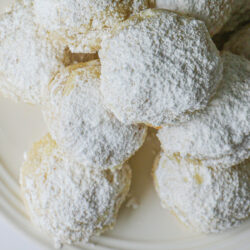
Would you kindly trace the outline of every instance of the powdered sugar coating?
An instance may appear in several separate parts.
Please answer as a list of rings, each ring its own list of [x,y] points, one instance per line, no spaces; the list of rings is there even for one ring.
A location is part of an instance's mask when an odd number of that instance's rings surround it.
[[[169,9],[170,10],[176,11],[180,13],[187,14],[201,20],[205,22],[208,29],[211,35],[213,35],[219,32],[223,26],[229,19],[231,17],[233,4],[233,0],[189,0],[190,1],[184,0],[156,0],[156,7]],[[236,0],[239,1],[243,0]]]
[[[176,11],[180,13],[189,15],[194,17],[205,22],[207,27],[209,31],[212,36],[220,32],[226,32],[233,31],[239,24],[249,20],[250,12],[250,0],[187,0],[156,0],[156,7],[161,8],[165,8],[171,10]]]
[[[226,42],[223,48],[225,50],[227,50],[233,53],[238,55],[243,56],[249,60],[250,60],[250,24],[246,25],[238,31],[233,34],[230,38],[228,42]]]
[[[177,153],[184,157],[192,159],[202,160],[204,166],[230,167],[237,164],[250,157],[250,62],[244,58],[227,52],[222,55],[224,66],[224,77],[216,95],[206,109],[200,112],[193,113],[191,120],[175,126],[167,126],[158,131],[158,137],[165,152],[169,155]]]
[[[43,111],[45,120],[52,136],[64,150],[77,160],[83,163],[87,166],[93,166],[97,168],[112,168],[123,163],[130,158],[143,143],[146,136],[147,130],[145,126],[141,125],[125,125],[118,121],[113,114],[105,109],[99,89],[100,83],[100,63],[98,59],[87,63],[71,66],[60,72],[49,85],[47,93],[45,93],[46,99],[46,105]]]
[[[96,171],[83,165],[78,163],[71,159],[67,158],[61,150],[51,138],[49,134],[34,144],[28,155],[21,169],[20,181],[22,190],[23,198],[31,219],[40,229],[46,232],[55,239],[56,243],[65,243],[70,244],[82,240],[86,241],[92,236],[97,235],[107,230],[112,228],[115,222],[119,208],[125,199],[129,190],[131,179],[131,171],[129,166],[125,164],[122,168],[112,171],[108,170],[104,171]]]
[[[63,65],[63,49],[57,44],[46,39],[46,34],[42,34],[42,30],[38,30],[37,26],[34,24],[31,1],[16,1],[15,3],[9,12],[3,14],[0,18],[0,92],[5,96],[17,101],[21,101],[36,104],[41,102],[41,90],[45,84],[46,86],[51,78]]]
[[[198,231],[206,233],[214,233],[227,230],[239,225],[250,216],[250,161],[241,164],[228,169],[214,169],[205,167],[202,162],[199,163],[185,160],[179,157],[169,157],[162,152],[156,162],[154,173],[154,179],[155,187],[160,198],[163,207],[167,208],[175,214],[182,222]]]
[[[56,34],[63,43],[69,46],[72,52],[83,52],[87,53],[94,52],[99,50],[101,41],[115,24],[124,20],[133,14],[149,7],[149,0],[122,0],[124,1],[116,0],[65,0],[34,0],[34,8],[37,22],[50,31],[53,36]]]
[[[204,108],[210,98],[214,93],[216,88],[222,77],[222,64],[217,50],[211,39],[203,22],[179,15],[166,10],[147,10],[132,17],[120,25],[115,29],[111,38],[102,42],[102,48],[99,53],[102,65],[101,85],[101,89],[106,105],[117,117],[121,121],[127,124],[136,123],[144,123],[155,127],[181,120],[183,114]]]

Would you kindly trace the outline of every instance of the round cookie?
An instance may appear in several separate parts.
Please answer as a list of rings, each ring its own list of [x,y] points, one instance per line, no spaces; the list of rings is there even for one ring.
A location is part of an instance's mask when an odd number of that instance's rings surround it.
[[[233,53],[238,55],[243,56],[249,60],[250,60],[250,24],[249,24],[245,26],[238,31],[233,34],[230,38],[228,42],[226,42],[223,48],[225,50],[227,50]]]
[[[115,167],[123,163],[127,160],[140,148],[143,143],[147,133],[147,128],[143,125],[126,125],[117,120],[115,116],[105,109],[99,89],[100,83],[100,60],[96,60],[85,63],[70,66],[57,74],[45,92],[45,105],[43,109],[43,114],[51,135],[64,150],[75,159],[87,166],[92,166],[105,169]]]
[[[43,34],[42,30],[38,30],[33,20],[34,18],[31,5],[32,1],[16,1],[12,8],[7,12],[0,16],[0,91],[3,96],[10,98],[16,101],[20,101],[38,105],[41,101],[41,92],[43,87],[48,84],[53,75],[63,66],[64,54],[63,56],[64,49],[58,44],[52,41],[46,40],[46,34]]]
[[[213,35],[219,32],[223,26],[229,19],[231,17],[233,4],[233,0],[189,0],[190,1],[184,0],[156,0],[156,7],[160,8],[164,8],[175,11],[180,13],[187,14],[203,21],[204,21],[211,35]],[[243,0],[236,0],[241,1]]]
[[[205,167],[202,162],[188,161],[178,156],[173,157],[169,157],[163,153],[161,153],[155,164],[153,175],[155,187],[161,201],[163,207],[168,209],[172,212],[186,225],[200,232],[207,233],[212,233],[221,232],[237,226],[249,218],[250,214],[250,162],[249,160],[237,166],[227,169],[214,169]]]
[[[101,41],[108,33],[111,28],[116,24],[126,19],[131,15],[144,9],[149,7],[149,0],[122,0],[124,1],[116,0],[69,0],[34,0],[34,10],[36,17],[36,22],[47,29],[53,37],[59,40],[64,44],[68,45],[72,52],[89,53],[95,52],[99,50]]]
[[[219,167],[225,168],[239,163],[250,157],[250,62],[244,58],[225,51],[222,56],[224,64],[224,74],[222,82],[216,94],[205,110],[193,114],[189,121],[173,126],[167,126],[159,130],[158,135],[163,149],[168,155],[179,154],[183,157],[196,160],[201,160],[204,166]]]
[[[99,53],[102,65],[101,85],[101,89],[106,105],[116,116],[121,121],[127,124],[144,123],[150,126],[157,127],[174,122],[182,119],[183,114],[188,113],[204,108],[210,98],[214,93],[216,88],[222,77],[222,65],[219,54],[209,35],[203,22],[165,10],[146,10],[132,17],[118,26],[113,32],[110,38],[102,42],[102,48]]]
[[[91,237],[112,228],[114,226],[119,209],[126,197],[130,187],[131,177],[131,172],[130,168],[127,164],[113,171],[108,170],[104,171],[97,171],[66,157],[65,155],[51,138],[50,135],[46,135],[38,142],[34,144],[21,168],[20,182],[22,191],[23,199],[32,222],[45,232],[52,236],[57,244],[64,243],[69,244],[83,240],[86,241]]]

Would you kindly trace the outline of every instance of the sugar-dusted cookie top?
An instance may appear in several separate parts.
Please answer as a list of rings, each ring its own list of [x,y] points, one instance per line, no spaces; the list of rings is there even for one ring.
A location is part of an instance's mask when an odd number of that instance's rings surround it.
[[[36,104],[41,102],[41,91],[44,86],[48,84],[50,80],[54,75],[63,65],[64,56],[63,54],[64,50],[57,42],[46,40],[46,34],[43,34],[34,23],[34,16],[32,10],[31,1],[16,1],[12,8],[7,12],[0,16],[0,93],[5,96],[10,98],[16,101],[20,101],[29,103]]]
[[[178,156],[173,157],[169,157],[163,153],[161,153],[155,164],[153,174],[155,187],[161,201],[162,206],[170,210],[173,214],[177,216],[181,222],[197,231],[205,233],[212,233],[221,232],[237,226],[250,217],[250,162],[249,160],[237,166],[227,169],[217,169],[207,168],[202,162],[188,161]]]
[[[76,52],[86,52],[84,53],[94,52],[99,50],[101,41],[107,34],[114,25],[128,18],[129,16],[149,7],[150,1],[148,0],[83,0],[34,0],[34,9],[37,23],[46,28],[54,37],[70,47],[71,51]]]
[[[44,117],[50,131],[51,135],[64,150],[81,163],[99,168],[112,168],[123,163],[131,157],[140,147],[143,143],[146,136],[147,130],[144,125],[127,125],[123,124],[110,112],[104,107],[101,94],[99,90],[100,82],[100,63],[98,59],[84,64],[78,64],[67,68],[58,73],[50,84],[45,92],[45,105],[43,109]]]
[[[69,244],[83,240],[86,241],[91,237],[112,228],[115,223],[118,211],[126,197],[130,187],[131,177],[131,172],[130,168],[127,164],[113,171],[108,170],[104,171],[97,171],[75,161],[65,156],[65,154],[52,139],[50,135],[45,135],[39,142],[35,143],[30,151],[29,151],[21,169],[20,182],[22,191],[23,199],[32,222],[54,239],[56,243],[65,243]]]
[[[167,126],[158,131],[158,136],[165,152],[170,155],[177,153],[184,157],[192,159],[202,160],[205,166],[229,167],[237,164],[250,157],[250,62],[245,58],[226,52],[222,56],[224,67],[223,79],[217,93],[206,108],[200,112],[196,112],[192,115],[190,120],[181,124],[173,126]]]
[[[222,70],[223,66],[218,52],[203,22],[165,10],[156,10],[152,9],[141,12],[122,23],[117,26],[112,33],[111,37],[102,42],[102,48],[99,54],[102,63],[101,90],[107,107],[116,115],[118,119],[127,124],[136,123],[144,123],[154,127],[157,127],[174,122],[182,119],[183,114],[204,108],[214,92],[222,77]]]
[[[233,3],[234,0],[215,0],[217,1],[211,0],[156,0],[156,7],[163,8],[175,11],[180,13],[189,15],[201,20],[204,21],[211,35],[213,35],[219,32],[223,26],[230,18],[232,14],[232,10],[234,6]],[[235,0],[241,2],[243,0]]]

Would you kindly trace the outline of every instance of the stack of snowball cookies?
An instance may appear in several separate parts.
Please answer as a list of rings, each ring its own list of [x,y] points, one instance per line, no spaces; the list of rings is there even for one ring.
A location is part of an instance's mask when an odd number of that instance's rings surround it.
[[[34,144],[26,155],[20,173],[20,182],[23,200],[32,222],[53,238],[57,246],[85,241],[114,227],[118,212],[129,192],[132,173],[128,161],[144,143],[148,128],[157,130],[157,136],[161,143],[161,151],[156,158],[152,169],[154,185],[163,207],[169,210],[191,229],[205,233],[223,232],[239,225],[250,217],[250,28],[250,0],[175,0],[20,0],[16,0],[8,10],[0,16],[0,94],[15,101],[40,105],[49,133]],[[212,37],[224,37],[227,33],[227,41],[216,47]]]

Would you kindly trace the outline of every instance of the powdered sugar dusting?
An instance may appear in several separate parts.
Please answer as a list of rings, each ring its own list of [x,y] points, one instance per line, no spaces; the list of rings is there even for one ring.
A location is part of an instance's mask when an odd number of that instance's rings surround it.
[[[169,157],[162,153],[155,166],[154,175],[155,187],[162,202],[162,206],[171,210],[182,222],[198,231],[206,233],[212,233],[224,231],[239,225],[250,216],[250,164],[249,160],[241,165],[226,169],[213,169],[205,167],[202,163],[196,163],[179,158]]]
[[[187,0],[156,0],[156,7],[163,8],[175,11],[192,16],[205,22],[211,35],[214,35],[220,32],[227,32],[232,31],[240,24],[245,22],[249,20],[250,8],[250,0]]]
[[[129,166],[125,165],[121,168],[114,171],[96,171],[74,161],[66,157],[64,153],[58,147],[48,134],[40,142],[36,143],[28,154],[28,158],[22,166],[20,179],[24,201],[32,220],[39,228],[52,236],[57,243],[71,243],[83,240],[86,241],[93,235],[97,235],[106,230],[112,228],[115,222],[118,211],[129,190],[131,178],[131,171]]]
[[[205,166],[212,166],[229,167],[237,164],[250,157],[250,67],[250,62],[242,57],[227,52],[222,55],[224,66],[224,74],[222,83],[216,95],[208,106],[204,111],[194,113],[190,121],[174,126],[166,126],[157,133],[165,152],[170,155],[177,153],[184,157],[201,160]]]
[[[113,168],[129,159],[141,146],[145,139],[147,131],[146,127],[142,125],[125,125],[120,122],[109,112],[104,108],[101,94],[99,90],[100,82],[100,63],[98,59],[84,64],[80,64],[69,67],[59,73],[50,84],[45,94],[46,100],[46,105],[43,110],[45,120],[52,136],[60,145],[64,150],[77,160],[88,166],[99,168]]]
[[[144,123],[155,127],[174,122],[179,119],[181,120],[183,114],[204,108],[210,98],[214,93],[216,88],[222,77],[222,64],[217,50],[211,39],[203,22],[195,20],[191,18],[181,16],[169,11],[163,10],[147,10],[129,19],[115,29],[111,38],[103,41],[101,50],[99,54],[102,63],[101,90],[107,107],[116,115],[118,119],[127,124],[136,123]]]
[[[16,1],[10,11],[4,14],[0,18],[0,92],[5,96],[17,101],[22,101],[34,104],[41,103],[41,90],[50,80],[54,73],[56,73],[63,65],[63,55],[64,49],[57,44],[46,39],[46,34],[43,34],[42,30],[38,30],[37,26],[34,23],[34,16],[32,10],[31,1]]]
[[[116,23],[120,22],[127,18],[131,15],[139,11],[149,7],[149,0],[91,0],[42,0],[34,0],[34,6],[37,22],[53,33],[57,33],[62,42],[69,46],[72,52],[83,52],[87,53],[94,52],[100,49],[100,43],[102,39]]]
[[[195,17],[205,22],[208,29],[211,35],[218,33],[226,22],[228,21],[232,14],[233,0],[189,0],[190,1],[182,0],[156,0],[156,7],[160,8],[164,8],[175,11]],[[243,1],[241,0],[235,0],[238,1]]]

